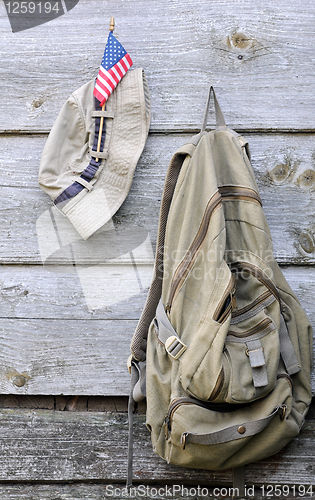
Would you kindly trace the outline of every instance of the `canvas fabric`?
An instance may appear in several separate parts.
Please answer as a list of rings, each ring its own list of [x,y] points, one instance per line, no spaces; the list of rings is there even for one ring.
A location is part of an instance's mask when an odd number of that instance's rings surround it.
[[[217,129],[209,132],[203,130],[175,153],[170,163],[166,178],[161,207],[154,275],[145,306],[131,343],[132,367],[135,389],[130,396],[139,401],[139,384],[145,385],[136,375],[142,365],[146,365],[146,387],[140,391],[147,401],[146,423],[151,435],[154,451],[169,463],[186,467],[215,470],[239,467],[272,455],[280,450],[299,433],[311,400],[312,330],[308,318],[275,261],[270,231],[266,220],[250,160],[248,142],[225,125],[222,113],[215,98],[217,113]]]
[[[148,135],[150,120],[150,102],[148,86],[143,69],[139,68],[128,72],[107,100],[105,112],[103,112],[106,131],[103,152],[98,155],[102,161],[93,179],[85,184],[83,190],[66,203],[57,206],[70,221],[83,239],[89,238],[92,234],[109,221],[123,203],[129,192],[137,163],[143,150]],[[51,130],[42,154],[39,172],[39,186],[54,200],[75,182],[83,182],[80,176],[89,164],[92,155],[97,156],[93,149],[96,116],[93,92],[95,81],[91,80],[72,94],[62,108]],[[98,118],[102,112],[98,112]]]

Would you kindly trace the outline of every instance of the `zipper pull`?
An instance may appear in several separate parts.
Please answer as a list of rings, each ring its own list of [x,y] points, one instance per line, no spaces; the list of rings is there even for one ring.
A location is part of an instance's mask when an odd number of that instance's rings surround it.
[[[171,429],[170,428],[170,419],[168,415],[167,414],[165,418],[164,425],[165,439],[167,440],[169,436],[169,433]]]
[[[167,315],[168,319],[170,315],[171,306],[168,302],[165,307],[165,311]]]
[[[232,312],[235,312],[237,309],[237,305],[235,293],[235,289],[233,292],[232,290],[231,296],[231,300]]]
[[[235,293],[236,295],[236,276],[233,272],[233,287],[230,293],[231,301],[232,312],[235,312],[237,309],[237,305],[236,298]]]

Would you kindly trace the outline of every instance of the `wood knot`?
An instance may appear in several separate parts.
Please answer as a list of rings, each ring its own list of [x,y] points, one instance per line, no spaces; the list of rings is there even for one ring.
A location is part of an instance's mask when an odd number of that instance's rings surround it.
[[[22,297],[26,297],[29,293],[29,291],[24,288],[23,284],[12,285],[6,287],[1,284],[0,285],[0,293],[3,299],[7,300],[11,302],[17,300]]]
[[[24,386],[26,382],[26,378],[23,375],[19,374],[14,377],[12,381],[14,385],[18,387],[22,387]]]
[[[239,30],[235,30],[234,32],[227,36],[224,40],[225,50],[228,49],[227,52],[233,55],[233,59],[236,55],[236,57],[241,60],[248,61],[254,58],[264,55],[268,54],[268,49],[260,42],[256,39],[251,36],[246,34]]]
[[[253,40],[244,34],[240,32],[236,32],[229,38],[230,42],[231,45],[238,49],[249,49],[253,44]]]
[[[312,234],[311,234],[307,231],[302,231],[299,237],[299,243],[302,249],[307,253],[313,253],[315,250],[314,240]]]
[[[291,166],[287,164],[278,164],[269,174],[271,179],[275,182],[278,183],[282,183],[286,181],[290,176],[291,170]]]
[[[315,171],[311,169],[308,169],[301,174],[296,181],[299,186],[308,188],[312,187],[315,183]]]
[[[44,98],[37,98],[39,99],[34,99],[31,104],[34,108],[40,108],[45,101]]]

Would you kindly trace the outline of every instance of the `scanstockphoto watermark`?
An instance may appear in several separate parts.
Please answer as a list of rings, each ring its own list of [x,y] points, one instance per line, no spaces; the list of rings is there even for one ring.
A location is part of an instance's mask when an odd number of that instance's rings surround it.
[[[219,487],[211,489],[204,486],[187,486],[178,484],[158,486],[142,485],[133,486],[129,488],[125,487],[124,488],[115,486],[110,484],[106,486],[105,493],[105,498],[130,498],[128,499],[135,498],[166,499],[171,498],[175,499],[184,498],[190,499],[203,498],[227,498],[239,496],[239,492],[238,488],[230,487]],[[254,496],[251,489],[247,493],[248,496]]]
[[[194,500],[206,498],[229,498],[238,497],[240,493],[239,489],[234,487],[219,487],[209,488],[205,486],[187,486],[179,484],[154,486],[140,484],[129,488],[125,487],[120,487],[116,485],[108,484],[105,489],[105,494],[104,498],[117,498],[139,499],[143,498],[158,499],[172,499],[177,500],[181,499]],[[245,485],[244,496],[248,498],[256,498],[256,496],[270,498],[314,498],[314,485],[292,484],[264,484],[262,485]]]
[[[11,26],[12,32],[14,33],[28,29],[33,28],[37,26],[53,20],[65,14],[76,6],[79,2],[79,0],[38,0],[34,1],[10,0],[3,0],[5,5],[6,10]]]

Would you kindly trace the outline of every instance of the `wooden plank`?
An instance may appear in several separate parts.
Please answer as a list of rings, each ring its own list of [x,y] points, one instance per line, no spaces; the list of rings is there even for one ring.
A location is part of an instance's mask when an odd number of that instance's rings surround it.
[[[273,239],[276,258],[280,263],[315,264],[315,195],[314,191],[315,181],[313,151],[314,135],[301,134],[246,134],[252,153],[252,162],[264,205],[266,216],[269,223]],[[0,210],[2,222],[0,229],[0,259],[2,263],[27,264],[42,263],[41,252],[44,260],[54,264],[61,263],[73,265],[73,255],[70,251],[69,242],[77,242],[81,239],[67,219],[61,216],[53,223],[49,210],[52,204],[50,198],[40,190],[37,183],[38,167],[41,154],[45,141],[45,137],[1,137],[0,142],[3,152],[0,164],[2,183],[0,190]],[[142,230],[148,234],[153,248],[155,244],[160,203],[168,163],[176,149],[189,139],[190,135],[171,135],[165,136],[151,135],[148,139],[145,149],[137,167],[131,190],[126,200],[114,218],[115,225],[124,230]],[[98,243],[102,235],[88,240],[83,246],[85,250],[77,243],[79,250],[76,254],[76,263],[104,263],[107,257],[103,250],[105,246]],[[58,238],[64,240],[63,251],[58,251]]]
[[[106,265],[100,277],[102,282],[101,287],[98,274],[89,274],[89,281],[81,284],[76,274],[51,272],[39,267],[19,267],[11,266],[2,270],[1,278],[0,299],[1,322],[0,331],[0,393],[7,394],[127,395],[129,388],[129,374],[126,369],[126,361],[129,355],[130,342],[146,298],[146,290],[130,295],[128,299],[119,301],[120,291],[130,287],[130,274],[118,276],[116,302],[112,302],[115,296],[111,272],[106,276]],[[284,274],[310,318],[311,323],[315,328],[315,270],[310,267],[290,267],[284,269]],[[98,290],[92,297],[87,294],[87,290]],[[315,369],[312,384],[315,392]],[[105,290],[111,290],[111,295],[101,293]],[[89,308],[93,300],[94,308]],[[136,275],[133,284],[137,284]]]
[[[129,319],[138,320],[142,311],[152,276],[152,265],[145,266],[137,265],[137,273],[132,265],[116,265],[112,264],[80,268],[65,266],[51,266],[47,268],[40,266],[3,266],[0,275],[0,318],[24,319],[61,319],[65,321],[69,319],[77,320],[114,319]],[[139,276],[141,280],[139,285]]]
[[[2,131],[47,131],[51,126],[59,110],[72,91],[96,76],[103,53],[110,15],[116,18],[116,34],[132,56],[135,67],[145,67],[151,92],[153,109],[152,130],[179,130],[195,128],[200,124],[208,87],[210,83],[216,86],[228,122],[236,128],[255,129],[314,129],[314,76],[312,60],[314,41],[314,8],[312,0],[304,0],[302,9],[297,9],[295,0],[288,0],[285,4],[268,0],[244,0],[218,1],[214,3],[202,0],[196,5],[195,0],[155,1],[138,0],[132,3],[121,0],[107,0],[105,13],[102,0],[80,0],[77,6],[67,14],[51,22],[22,32],[12,33],[3,2],[0,7],[0,30],[2,82],[0,127]],[[18,110],[11,112],[18,105]]]
[[[104,271],[99,278],[96,273],[89,275],[88,286],[85,281],[82,286],[79,274],[75,271],[71,272],[64,266],[48,269],[38,266],[3,266],[0,275],[0,319],[25,319],[76,320],[94,320],[101,319],[120,320],[125,319],[138,320],[144,305],[148,289],[147,287],[137,293],[133,293],[127,298],[120,297],[118,291],[114,303],[114,292],[111,266],[104,266],[99,270]],[[315,270],[311,267],[292,266],[282,268],[284,275],[315,326]],[[137,278],[131,267],[121,266],[126,272],[117,275],[117,290],[128,288],[132,289],[137,282]],[[93,289],[97,291],[92,298],[86,292]],[[112,292],[111,296],[102,292],[109,288]],[[93,299],[95,308],[89,308]],[[112,266],[119,271],[119,267]],[[103,285],[100,289],[100,280]]]
[[[14,409],[46,409],[60,411],[70,411],[109,412],[122,413],[128,411],[128,396],[86,396],[72,395],[68,396],[54,395],[26,395],[0,394],[0,409],[7,408]],[[138,403],[137,410],[137,414],[146,414],[146,403],[144,399],[143,401]]]
[[[0,414],[0,430],[2,450],[0,457],[0,481],[61,481],[102,481],[125,484],[126,476],[128,428],[127,415],[118,413],[114,414],[82,412],[56,412],[41,410],[2,410]],[[307,420],[299,436],[286,446],[281,452],[268,459],[246,466],[246,483],[251,484],[312,484],[314,477],[314,420]],[[134,433],[135,437],[134,450],[134,478],[137,483],[181,484],[189,482],[193,484],[218,485],[231,484],[232,471],[212,471],[192,470],[169,465],[153,453],[149,434],[144,425],[144,416],[137,416],[135,420]]]
[[[87,243],[80,246],[81,238],[68,220],[57,212],[55,221],[48,210],[53,206],[50,198],[39,189],[37,181],[39,160],[44,143],[44,138],[24,138],[11,138],[5,140],[4,148],[8,153],[9,164],[15,163],[8,170],[5,160],[1,161],[0,171],[4,171],[5,180],[0,189],[0,211],[3,222],[0,229],[0,236],[4,245],[0,249],[0,258],[2,263],[42,263],[42,259],[52,264],[58,262],[69,265],[84,263],[104,263],[104,259],[116,257],[115,252],[106,253],[107,248],[104,243],[100,242],[102,235],[90,238]],[[161,163],[156,166],[150,165],[150,177],[141,169],[136,175],[141,177],[145,184],[134,183],[129,198],[134,201],[121,212],[119,218],[115,217],[116,226],[126,231],[142,231],[147,238],[149,232],[155,236],[157,229],[159,206],[166,168],[162,174]],[[21,156],[26,149],[32,152],[32,165],[28,161],[25,166],[18,155],[18,161],[12,160],[14,156],[14,145],[20,142]],[[76,247],[70,250],[69,243],[76,243]],[[154,158],[162,156],[160,151],[154,154]],[[62,252],[57,244],[62,241]],[[134,250],[127,245],[126,251]],[[153,258],[151,245],[151,265]],[[49,255],[50,250],[56,257]],[[12,147],[7,150],[7,143]],[[182,142],[178,137],[178,145]]]
[[[13,409],[14,408],[20,409],[23,408],[31,409],[29,408],[38,409],[45,409],[54,410],[56,405],[55,404],[55,396],[49,395],[38,395],[34,396],[24,395],[14,395],[0,394],[0,409],[7,408]],[[61,396],[58,397],[61,398]]]
[[[130,352],[129,345],[137,322],[132,320],[127,321],[85,320],[34,320],[2,319],[0,330],[1,365],[0,370],[0,394],[29,394],[102,395],[128,395],[130,377],[126,366],[126,362]]]

